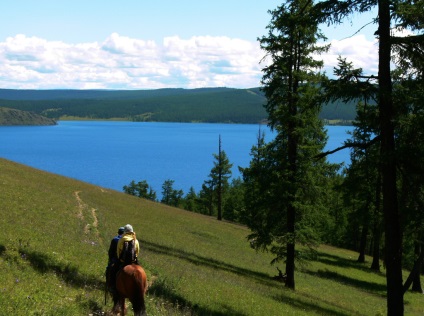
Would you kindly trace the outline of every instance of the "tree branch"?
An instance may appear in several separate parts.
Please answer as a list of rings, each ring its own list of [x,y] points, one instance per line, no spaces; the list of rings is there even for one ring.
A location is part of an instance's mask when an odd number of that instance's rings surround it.
[[[409,36],[401,37],[392,36],[390,39],[391,43],[394,44],[419,44],[423,45],[424,43],[424,34],[420,34],[422,35]]]
[[[367,26],[371,24],[375,23],[375,21],[370,21],[372,22],[369,22],[364,25],[360,28],[353,34],[349,36],[342,39],[340,40],[343,40],[348,39],[353,37],[357,34],[363,29]]]
[[[348,143],[342,146],[330,151],[323,152],[313,157],[313,158],[318,160],[327,156],[334,153],[347,148],[356,148],[365,149],[369,147],[380,140],[380,136],[377,136],[370,141],[366,143],[356,142]]]

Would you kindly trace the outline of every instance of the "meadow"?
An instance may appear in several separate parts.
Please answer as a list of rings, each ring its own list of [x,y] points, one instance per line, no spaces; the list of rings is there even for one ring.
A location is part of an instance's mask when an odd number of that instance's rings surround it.
[[[109,243],[119,227],[129,223],[133,225],[141,246],[140,262],[147,272],[150,286],[147,295],[147,310],[149,315],[348,315],[386,315],[386,307],[384,267],[381,273],[371,272],[369,257],[364,265],[356,263],[357,253],[324,245],[319,247],[315,258],[296,267],[296,291],[287,290],[282,283],[272,279],[278,274],[276,266],[270,266],[271,256],[266,253],[258,253],[251,249],[246,238],[250,231],[245,227],[149,201],[61,176],[31,168],[0,158],[0,213],[0,308],[1,314],[20,315],[103,315],[113,307],[109,297],[105,306],[104,277]],[[424,315],[423,295],[409,292],[405,296],[405,315]],[[284,272],[284,263],[277,265]]]

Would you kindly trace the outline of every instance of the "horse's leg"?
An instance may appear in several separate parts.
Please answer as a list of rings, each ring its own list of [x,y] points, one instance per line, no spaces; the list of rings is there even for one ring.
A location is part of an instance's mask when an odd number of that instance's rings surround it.
[[[125,302],[125,298],[121,298],[120,302],[121,310],[121,314],[122,316],[126,315],[127,311],[126,312]]]
[[[113,303],[112,313],[115,315],[117,315],[119,312],[120,301],[119,297],[117,293],[114,293],[113,296],[113,301],[114,305]]]

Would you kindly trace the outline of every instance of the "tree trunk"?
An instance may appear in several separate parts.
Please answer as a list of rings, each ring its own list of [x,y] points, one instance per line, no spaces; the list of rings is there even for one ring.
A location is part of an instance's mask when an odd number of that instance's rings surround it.
[[[380,272],[380,248],[381,232],[380,227],[375,227],[374,230],[373,234],[374,238],[373,251],[373,258],[371,266],[371,270],[377,271]]]
[[[381,198],[381,177],[379,173],[376,186],[375,207],[374,215],[373,234],[373,260],[371,265],[371,269],[376,271],[380,271],[380,252],[381,230],[380,216]]]
[[[218,214],[217,218],[218,220],[222,220],[222,175],[223,171],[222,162],[221,141],[221,135],[219,135],[219,147],[218,162],[219,166],[218,177]]]
[[[414,292],[423,293],[420,277],[421,275],[421,267],[423,258],[423,250],[421,246],[418,242],[415,242],[415,255],[417,256],[418,260],[416,264],[417,266],[417,271],[415,271],[412,282],[412,289],[410,289]]]
[[[362,263],[366,262],[365,261],[366,244],[367,240],[368,232],[368,226],[369,226],[368,222],[368,218],[365,218],[364,223],[362,228],[360,244],[359,249],[359,256],[357,260],[357,262]]]
[[[379,36],[379,115],[381,138],[381,145],[380,149],[381,157],[382,188],[383,198],[383,209],[385,225],[386,265],[387,295],[387,316],[403,316],[404,310],[402,272],[402,241],[397,197],[394,129],[393,122],[394,118],[392,94],[392,85],[390,71],[391,52],[390,35],[390,0],[378,0],[379,29],[378,27]]]
[[[297,157],[297,141],[294,135],[294,127],[292,126],[288,129],[290,130],[288,140],[288,148],[289,172],[289,176],[291,187],[289,190],[289,199],[287,209],[287,231],[289,238],[287,245],[286,273],[287,278],[286,278],[285,286],[294,290],[295,288],[294,272],[295,266],[295,223],[296,219],[295,217],[296,213],[295,202],[295,191],[296,190],[292,189],[297,187],[296,183]]]
[[[411,291],[415,292],[420,293],[422,294],[423,292],[421,284],[420,275],[421,274],[420,271],[419,272],[415,274],[413,280],[412,287]]]
[[[289,189],[287,211],[287,231],[289,240],[287,242],[286,274],[286,280],[285,284],[287,288],[295,289],[294,268],[295,270],[295,223],[296,219],[295,217],[296,213],[295,202],[295,191],[297,186],[296,182],[298,142],[295,133],[295,120],[297,112],[297,105],[295,100],[297,91],[297,85],[296,80],[293,76],[293,71],[297,68],[296,63],[296,52],[294,40],[291,40],[292,60],[290,64],[292,65],[292,70],[289,75],[289,79],[290,95],[288,99],[289,112],[290,118],[287,131],[288,135],[287,140],[289,172],[288,178],[291,185]]]
[[[420,277],[420,270],[424,257],[424,252],[420,252],[420,246],[416,241],[415,243],[415,254],[419,254],[409,275],[403,286],[403,292],[405,293],[409,288],[413,281],[416,281],[417,276]],[[418,287],[421,287],[420,283]]]

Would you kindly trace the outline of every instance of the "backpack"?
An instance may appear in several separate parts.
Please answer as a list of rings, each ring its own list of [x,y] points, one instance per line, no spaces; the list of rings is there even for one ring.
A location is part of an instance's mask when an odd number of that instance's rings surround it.
[[[133,263],[136,262],[135,244],[135,240],[130,240],[132,241],[125,241],[123,247],[122,251],[119,258],[124,265],[128,265]]]

